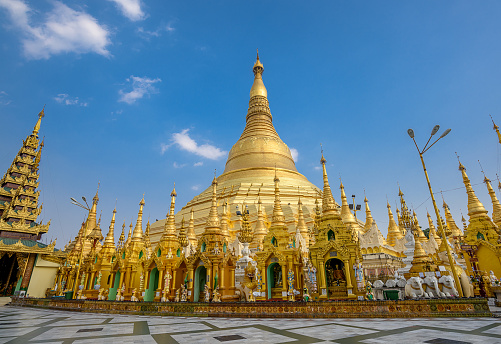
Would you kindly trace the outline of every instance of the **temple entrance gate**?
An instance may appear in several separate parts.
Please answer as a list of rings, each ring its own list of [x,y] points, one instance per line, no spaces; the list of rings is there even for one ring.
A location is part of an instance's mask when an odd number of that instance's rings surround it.
[[[274,298],[281,299],[282,297],[283,280],[282,271],[282,266],[278,263],[273,263],[268,266],[267,271],[267,285],[268,299],[276,299]]]
[[[194,302],[200,302],[200,298],[204,299],[203,298],[203,296],[204,288],[206,283],[207,275],[207,271],[205,266],[198,266],[196,270],[195,269],[194,280]]]
[[[145,293],[144,297],[144,301],[153,301],[155,297],[155,291],[157,290],[159,283],[159,272],[157,268],[155,267],[156,268],[152,269],[148,283],[148,288]]]
[[[119,269],[115,274],[115,277],[112,284],[112,287],[109,289],[108,300],[113,301],[115,301],[116,297],[116,293],[119,286],[121,275],[121,273]]]
[[[18,264],[16,254],[12,254],[10,257],[8,254],[4,254],[0,260],[0,295],[10,295],[14,292],[17,281],[16,279],[18,268]]]
[[[344,298],[347,296],[346,279],[344,263],[340,260],[336,258],[331,258],[326,262],[325,267],[326,285],[329,299]]]

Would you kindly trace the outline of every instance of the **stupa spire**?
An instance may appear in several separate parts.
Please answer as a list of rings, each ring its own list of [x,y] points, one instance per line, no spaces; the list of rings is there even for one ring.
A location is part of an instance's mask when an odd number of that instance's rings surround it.
[[[390,246],[395,246],[396,241],[402,238],[403,236],[396,223],[392,212],[391,209],[389,202],[387,202],[388,213],[389,219],[388,233],[386,241]]]
[[[490,116],[493,124],[493,130],[495,130],[497,134],[499,143],[501,144],[501,134],[499,130],[499,126],[496,125],[493,120],[492,116]]]
[[[441,239],[437,233],[432,219],[429,213],[427,211],[427,215],[429,226],[430,231],[429,232],[429,238],[433,237],[439,247],[441,244]]]
[[[125,223],[125,219],[122,228],[122,230],[118,241],[117,250],[120,250],[124,248],[125,244],[125,228],[126,224]]]
[[[372,227],[374,220],[371,214],[371,210],[370,210],[367,197],[365,197],[364,200],[365,205],[366,219],[364,227],[365,231],[369,230]]]
[[[213,187],[212,195],[212,199],[211,206],[209,214],[206,225],[206,230],[208,229],[220,231],[220,221],[218,216],[217,205],[217,185],[218,183],[216,177],[214,176],[212,183],[212,189]]]
[[[341,181],[340,185],[341,195],[342,204],[341,209],[341,214],[342,220],[347,226],[351,226],[358,229],[358,223],[355,218],[350,209],[349,206],[345,192],[343,183]]]
[[[305,241],[307,247],[308,245],[309,247],[309,240],[308,229],[305,222],[303,210],[303,205],[301,201],[301,197],[299,197],[298,204],[298,215],[297,232],[299,232]]]
[[[339,217],[339,211],[334,200],[330,186],[326,169],[326,161],[322,152],[320,163],[322,164],[323,178],[323,187],[322,210],[322,216],[331,215],[335,215],[333,216]]]
[[[190,243],[195,247],[197,246],[197,238],[195,233],[194,222],[194,213],[193,208],[191,208],[190,213],[190,218],[188,228],[187,236]]]
[[[42,118],[45,116],[44,112],[45,104],[43,108],[38,115],[38,120],[33,130],[32,135],[36,137],[38,137],[38,133],[40,129],[41,125]]]
[[[254,231],[254,242],[256,245],[256,247],[260,245],[263,239],[266,235],[268,231],[268,230],[265,224],[263,211],[262,208],[262,204],[260,196],[258,199],[258,206],[257,219]]]
[[[485,175],[484,179],[484,183],[485,181],[488,191],[489,195],[490,195],[493,206],[492,219],[495,224],[499,227],[501,227],[501,205],[490,182],[490,181]]]
[[[171,197],[171,202],[169,212],[167,215],[167,219],[165,223],[164,230],[164,235],[173,236],[177,235],[176,234],[175,221],[175,200],[177,196],[177,194],[175,188],[175,184],[174,187],[170,195]]]
[[[116,206],[115,209],[114,208],[113,213],[108,233],[105,239],[103,246],[103,248],[107,247],[114,248],[115,246],[114,234],[114,230],[116,214]]]
[[[223,175],[240,170],[250,168],[271,169],[275,164],[277,168],[298,173],[289,148],[280,138],[275,129],[272,123],[272,117],[267,96],[267,91],[262,76],[264,69],[258,54],[256,61],[253,67],[254,79],[250,92],[250,97],[249,106],[246,118],[246,126],[240,138],[230,150]]]
[[[223,206],[223,213],[221,217],[221,234],[227,238],[228,240],[230,237],[230,235],[228,229],[228,218],[227,207],[227,203],[228,202],[224,201]]]
[[[471,185],[471,183],[466,173],[466,169],[459,160],[459,170],[462,172],[463,182],[465,186],[468,197],[468,214],[470,218],[483,217],[488,217],[487,212],[483,205],[478,199]]]
[[[184,248],[184,247],[188,246],[188,242],[187,235],[185,227],[185,223],[184,216],[182,217],[181,226],[178,235],[178,241],[180,246]]]
[[[459,229],[454,220],[448,206],[445,201],[444,199],[443,201],[443,206],[445,215],[446,225],[452,236],[462,236],[463,234],[461,230],[462,229]]]
[[[270,224],[274,227],[284,227],[285,225],[285,219],[281,205],[280,196],[279,183],[280,181],[275,171],[275,176],[274,180],[275,186],[274,194],[275,196],[273,212],[272,217],[272,224]]]
[[[143,208],[145,204],[144,198],[144,194],[143,197],[139,204],[140,208],[138,214],[136,225],[133,232],[132,239],[133,242],[141,242],[143,239],[142,220],[143,212]]]
[[[132,238],[133,227],[133,223],[131,219],[131,223],[130,223],[128,235],[125,243],[125,247],[128,247],[131,242]]]

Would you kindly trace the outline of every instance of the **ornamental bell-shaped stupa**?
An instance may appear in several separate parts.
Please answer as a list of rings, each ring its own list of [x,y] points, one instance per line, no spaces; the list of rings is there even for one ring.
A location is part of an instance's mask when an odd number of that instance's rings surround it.
[[[240,231],[241,223],[236,213],[236,206],[244,203],[248,205],[250,215],[249,222],[253,229],[258,223],[258,201],[260,197],[262,203],[261,207],[265,222],[269,224],[274,204],[274,187],[273,180],[276,172],[281,181],[280,190],[287,230],[291,233],[295,232],[296,226],[294,219],[298,217],[297,198],[301,196],[306,227],[313,226],[315,200],[321,196],[321,191],[297,171],[290,149],[280,138],[273,125],[273,118],[269,106],[267,90],[263,81],[264,66],[258,56],[253,68],[254,79],[250,92],[250,98],[245,127],[240,137],[229,152],[224,171],[217,179],[218,191],[216,196],[219,213],[223,211],[223,203],[227,204],[229,230],[233,239]],[[212,186],[208,185],[207,189],[187,203],[176,215],[176,225],[179,226],[182,217],[189,218],[191,209],[194,213],[194,227],[196,235],[200,236],[203,232],[212,203]],[[152,223],[151,234],[152,242],[159,242],[163,228],[166,219]],[[284,120],[287,115],[281,114],[280,118]]]

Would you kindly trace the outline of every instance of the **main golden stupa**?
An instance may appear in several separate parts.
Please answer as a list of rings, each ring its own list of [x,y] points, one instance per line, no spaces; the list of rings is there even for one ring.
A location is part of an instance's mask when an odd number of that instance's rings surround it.
[[[227,213],[228,221],[228,232],[233,240],[240,229],[240,219],[236,214],[236,206],[248,205],[251,215],[250,222],[254,228],[258,219],[258,208],[262,209],[265,224],[269,224],[274,202],[274,184],[275,172],[281,181],[281,194],[284,214],[289,221],[287,225],[291,232],[295,231],[296,224],[298,217],[297,210],[299,197],[301,198],[306,224],[309,228],[313,224],[315,213],[315,202],[321,198],[321,190],[311,183],[301,174],[297,170],[289,148],[281,139],[273,126],[271,113],[267,96],[267,91],[262,78],[264,69],[258,55],[253,68],[254,76],[254,81],[250,91],[250,97],[249,106],[246,117],[246,126],[241,136],[229,152],[224,172],[217,178],[218,186],[218,204],[219,212]],[[193,217],[195,232],[198,236],[202,232],[208,216],[211,204],[212,190],[208,180],[208,188],[185,205],[176,215],[176,223],[180,223],[183,217],[187,220]],[[152,244],[158,242],[162,234],[166,219],[153,223],[151,229]],[[258,227],[263,225],[258,223]]]

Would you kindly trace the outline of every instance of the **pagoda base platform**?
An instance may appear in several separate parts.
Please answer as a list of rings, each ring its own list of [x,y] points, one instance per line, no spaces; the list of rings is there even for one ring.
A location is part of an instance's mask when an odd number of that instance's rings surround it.
[[[391,301],[339,301],[307,302],[292,302],[282,301],[202,303],[180,302],[129,302],[49,299],[13,298],[10,305],[70,311],[108,313],[115,314],[127,314],[159,316],[194,316],[203,317],[278,318],[411,318],[434,317],[492,317],[486,298],[419,300]]]

